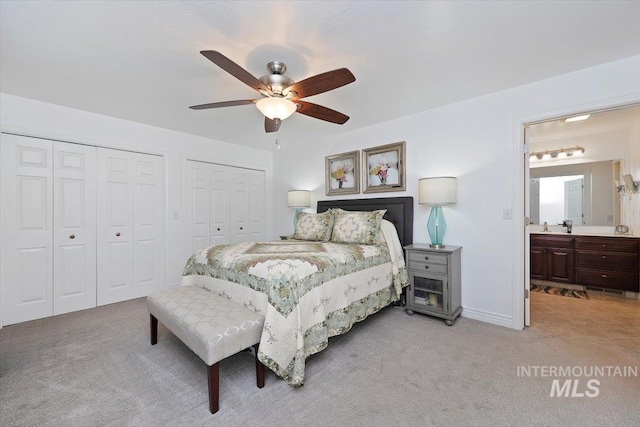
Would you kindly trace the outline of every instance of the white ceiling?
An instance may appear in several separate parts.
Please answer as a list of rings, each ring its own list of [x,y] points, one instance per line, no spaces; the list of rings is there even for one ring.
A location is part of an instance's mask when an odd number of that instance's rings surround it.
[[[343,127],[296,114],[282,123],[281,139],[302,140],[308,135],[325,136],[349,131],[470,98],[619,59],[640,54],[640,1],[597,1],[559,2],[549,1],[421,2],[229,1],[118,1],[106,2],[72,1],[1,1],[0,6],[0,88],[2,92],[258,148],[273,149],[274,135],[264,133],[262,115],[251,105],[193,112],[186,107],[202,103],[254,98],[256,93],[200,55],[199,50],[218,50],[257,77],[267,73],[266,63],[274,59],[287,63],[287,75],[296,80],[345,66],[356,76],[356,83],[307,99],[351,116]]]

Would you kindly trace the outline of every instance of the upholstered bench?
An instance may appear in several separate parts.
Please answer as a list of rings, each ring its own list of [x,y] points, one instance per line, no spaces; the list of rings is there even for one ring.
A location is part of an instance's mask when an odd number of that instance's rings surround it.
[[[257,385],[261,389],[264,385],[265,367],[257,358],[258,349],[264,318],[251,310],[197,286],[178,286],[156,292],[148,296],[147,305],[150,315],[152,346],[157,343],[158,320],[172,332],[208,365],[209,404],[211,413],[216,413],[219,408],[219,361],[250,347],[255,346]]]

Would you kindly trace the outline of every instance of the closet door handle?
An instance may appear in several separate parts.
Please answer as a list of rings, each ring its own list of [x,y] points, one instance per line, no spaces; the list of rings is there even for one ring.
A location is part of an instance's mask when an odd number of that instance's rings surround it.
[[[71,239],[75,239],[75,235],[73,234],[68,237]]]
[[[119,231],[117,234],[116,232],[116,237],[120,237],[121,235],[121,234]]]

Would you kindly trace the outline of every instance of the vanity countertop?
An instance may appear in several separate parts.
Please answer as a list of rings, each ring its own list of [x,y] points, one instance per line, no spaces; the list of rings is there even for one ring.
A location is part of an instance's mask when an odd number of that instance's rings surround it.
[[[542,231],[531,231],[530,234],[543,235],[557,235],[580,236],[607,237],[626,238],[640,238],[640,236],[628,234],[612,234],[606,233],[584,232],[574,232],[570,233],[555,231],[550,231],[546,232]]]

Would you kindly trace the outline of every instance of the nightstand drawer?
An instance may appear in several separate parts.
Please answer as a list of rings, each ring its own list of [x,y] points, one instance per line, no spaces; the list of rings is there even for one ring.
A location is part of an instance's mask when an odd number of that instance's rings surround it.
[[[448,275],[448,268],[447,264],[437,264],[429,262],[419,262],[410,260],[408,265],[408,269],[415,272],[423,271],[424,272],[428,272],[433,274],[437,274]]]
[[[447,264],[447,259],[448,259],[447,255],[421,252],[409,252],[409,265],[413,264],[413,262],[419,262],[423,263],[427,262],[431,264]]]

